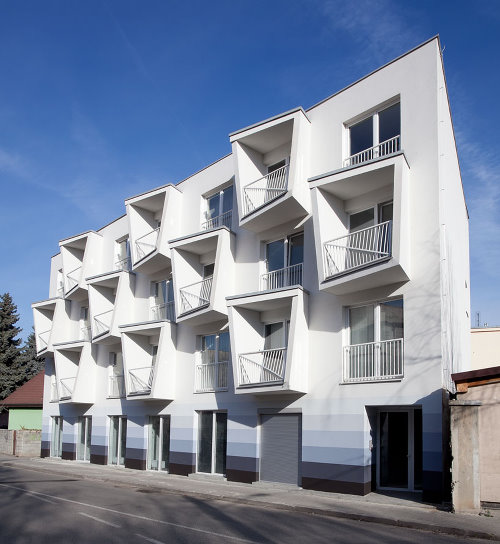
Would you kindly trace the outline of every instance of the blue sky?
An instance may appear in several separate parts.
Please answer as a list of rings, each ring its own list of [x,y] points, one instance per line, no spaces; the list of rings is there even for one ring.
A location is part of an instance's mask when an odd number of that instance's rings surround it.
[[[89,229],[96,229],[124,213],[123,199],[168,182],[174,183],[230,152],[228,133],[299,105],[308,107],[434,35],[440,33],[464,185],[470,217],[472,316],[481,311],[481,322],[500,326],[500,148],[496,131],[500,121],[500,1],[471,1],[316,0],[146,1],[118,0],[0,1],[0,256],[0,292],[10,291],[20,311],[25,336],[32,327],[31,302],[48,297],[49,258],[58,251],[58,240]]]

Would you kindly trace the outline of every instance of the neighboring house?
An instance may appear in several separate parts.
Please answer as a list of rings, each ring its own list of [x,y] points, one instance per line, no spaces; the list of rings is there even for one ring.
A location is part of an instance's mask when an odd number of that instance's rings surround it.
[[[481,506],[498,506],[500,502],[500,428],[498,424],[500,417],[500,366],[478,369],[452,375],[457,391],[456,400],[451,402],[451,428],[453,461],[452,468],[453,490],[453,503],[456,510],[479,510]]]
[[[423,492],[424,500],[440,500],[446,487],[448,434],[443,422],[449,391],[455,391],[449,374],[470,368],[468,224],[438,38],[434,38],[309,109],[297,108],[230,134],[232,153],[175,185],[167,185],[125,200],[126,214],[104,227],[60,240],[60,253],[52,258],[49,299],[32,304],[39,356],[45,356],[46,379],[41,455],[188,475],[197,471],[241,482],[272,481],[326,491],[365,494],[375,489]]]
[[[44,371],[42,371],[1,401],[0,407],[8,410],[8,430],[14,430],[28,429],[31,430],[42,429],[43,388],[44,386]]]
[[[482,328],[471,328],[471,369],[483,369],[483,368],[500,366],[500,327],[484,327]]]

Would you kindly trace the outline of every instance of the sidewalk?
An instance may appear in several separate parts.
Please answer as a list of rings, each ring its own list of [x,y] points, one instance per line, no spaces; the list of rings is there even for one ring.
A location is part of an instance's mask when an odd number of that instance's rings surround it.
[[[373,493],[363,497],[305,490],[278,484],[244,484],[229,482],[217,477],[195,475],[187,477],[149,471],[143,471],[47,458],[24,459],[0,454],[0,467],[21,468],[81,479],[86,479],[139,488],[144,490],[193,496],[207,500],[219,500],[347,519],[418,529],[469,538],[479,538],[500,542],[500,511],[493,510],[486,515],[454,514],[434,505],[421,503],[409,494],[402,494],[398,496]]]

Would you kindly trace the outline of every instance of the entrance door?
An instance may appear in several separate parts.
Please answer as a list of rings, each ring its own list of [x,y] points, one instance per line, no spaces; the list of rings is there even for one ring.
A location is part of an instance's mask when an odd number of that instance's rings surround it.
[[[377,487],[381,489],[395,489],[413,491],[421,489],[422,463],[422,423],[421,410],[395,410],[381,410],[378,414],[378,442]]]
[[[52,416],[52,424],[51,457],[61,457],[62,449],[62,440],[63,424],[63,420],[62,416]]]
[[[225,474],[226,470],[227,429],[227,413],[219,412],[206,412],[204,411],[199,413],[199,432],[198,443],[197,472],[219,474]]]
[[[262,415],[261,422],[261,444],[260,481],[280,482],[295,485],[299,485],[300,439],[300,414],[280,414],[278,415]]]
[[[170,430],[170,416],[150,416],[149,437],[148,460],[148,469],[153,470],[168,470],[169,462]]]
[[[110,425],[109,464],[122,465],[125,465],[126,442],[127,418],[119,416],[110,416]]]
[[[92,424],[92,420],[91,416],[83,416],[79,418],[79,438],[77,450],[77,456],[78,460],[86,461],[90,461],[90,448],[91,444]]]

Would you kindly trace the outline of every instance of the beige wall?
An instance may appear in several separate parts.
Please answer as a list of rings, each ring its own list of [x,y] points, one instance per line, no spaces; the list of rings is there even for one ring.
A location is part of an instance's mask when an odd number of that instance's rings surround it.
[[[472,354],[471,359],[471,370],[491,367],[500,366],[500,328],[479,328],[477,329],[471,329],[471,350]]]

